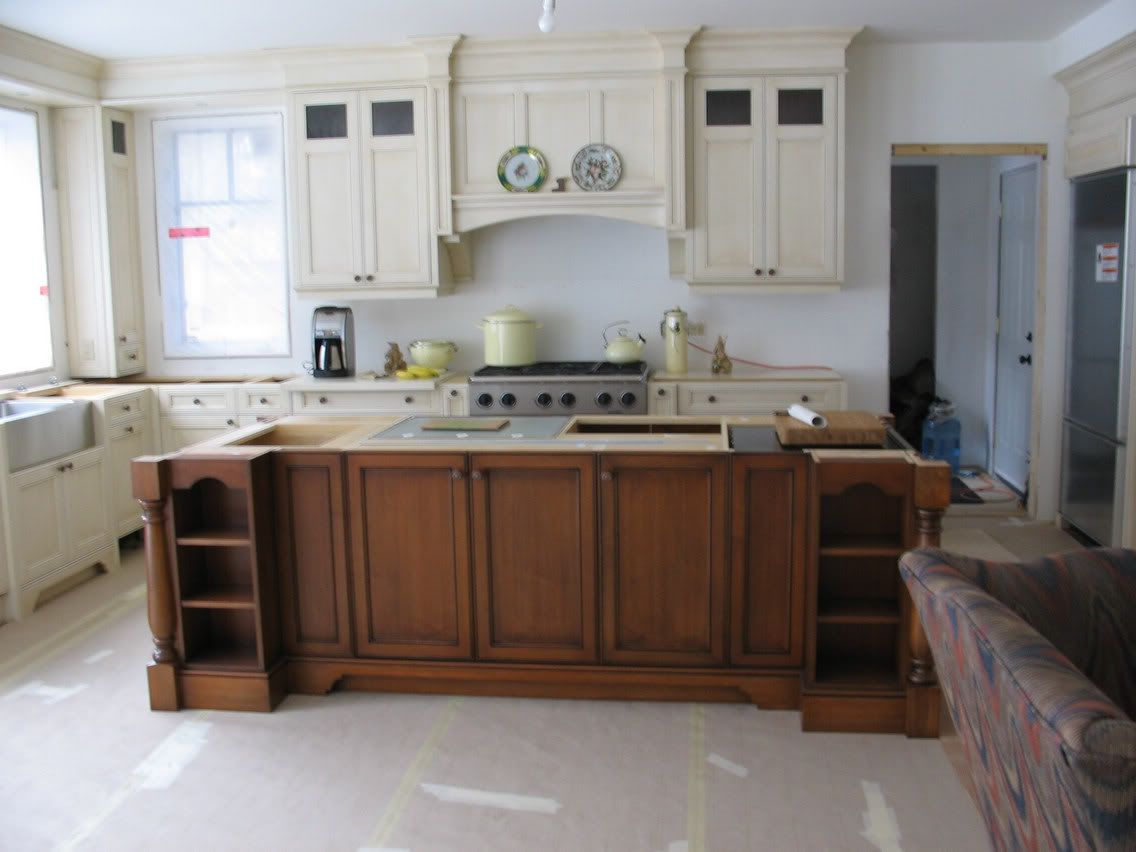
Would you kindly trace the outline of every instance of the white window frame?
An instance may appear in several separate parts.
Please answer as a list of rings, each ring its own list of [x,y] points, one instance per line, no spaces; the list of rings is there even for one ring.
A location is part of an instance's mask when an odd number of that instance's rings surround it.
[[[219,360],[232,358],[268,360],[291,357],[291,271],[286,166],[287,161],[285,119],[282,110],[251,108],[247,110],[215,112],[194,112],[183,114],[152,114],[149,118],[151,182],[150,187],[154,213],[155,237],[159,244],[162,239],[159,188],[162,165],[159,155],[159,128],[173,128],[175,124],[186,127],[199,126],[204,130],[236,126],[241,120],[252,119],[262,121],[269,118],[278,130],[281,150],[280,175],[281,201],[281,223],[283,244],[281,295],[284,311],[279,348],[271,351],[242,347],[220,351],[212,344],[197,344],[178,335],[177,329],[181,322],[180,306],[182,302],[178,295],[167,290],[170,282],[179,278],[180,273],[171,267],[169,254],[164,256],[160,248],[155,252],[159,305],[154,313],[159,319],[162,331],[163,358],[169,361],[198,360]]]

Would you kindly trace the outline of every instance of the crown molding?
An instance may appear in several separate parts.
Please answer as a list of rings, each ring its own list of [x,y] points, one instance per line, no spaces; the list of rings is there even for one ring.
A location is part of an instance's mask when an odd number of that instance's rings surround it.
[[[758,71],[797,73],[822,69],[830,71],[845,68],[845,53],[850,43],[863,28],[759,30],[703,29],[692,40],[687,52],[687,66],[693,74],[732,74]]]
[[[0,78],[25,86],[40,94],[86,102],[99,98],[98,80],[104,63],[101,59],[16,30],[0,26]]]
[[[1065,87],[1070,99],[1070,116],[1077,116],[1113,105],[1136,96],[1136,31],[1092,55],[1057,73],[1055,78]]]

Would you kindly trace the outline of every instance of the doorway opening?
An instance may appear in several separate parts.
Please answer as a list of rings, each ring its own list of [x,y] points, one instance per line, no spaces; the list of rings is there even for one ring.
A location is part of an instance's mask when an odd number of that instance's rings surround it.
[[[936,400],[949,401],[959,425],[959,476],[953,478],[953,502],[979,501],[1012,509],[1024,504],[1033,515],[1030,483],[1037,477],[1037,355],[1041,352],[1042,203],[1045,174],[1045,146],[1030,145],[894,146],[891,174],[891,272],[889,354],[892,411],[897,428],[916,449],[922,449],[923,424]]]

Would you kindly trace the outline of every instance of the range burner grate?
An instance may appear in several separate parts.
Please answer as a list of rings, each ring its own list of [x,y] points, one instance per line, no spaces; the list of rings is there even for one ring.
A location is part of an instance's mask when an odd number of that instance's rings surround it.
[[[620,364],[603,361],[548,361],[521,367],[486,366],[477,370],[472,376],[479,378],[566,376],[622,376],[635,377],[641,375],[645,369],[645,365],[642,361]]]

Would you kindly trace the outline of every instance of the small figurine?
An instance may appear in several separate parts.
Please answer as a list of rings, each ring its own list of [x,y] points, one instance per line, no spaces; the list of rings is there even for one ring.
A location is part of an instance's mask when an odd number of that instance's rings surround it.
[[[398,371],[406,369],[407,364],[400,350],[399,345],[395,342],[389,342],[389,347],[385,357],[384,370],[385,375],[392,376]]]
[[[732,371],[732,363],[725,350],[725,337],[720,335],[717,339],[713,353],[711,367],[711,372],[716,375],[720,374],[729,375]]]

